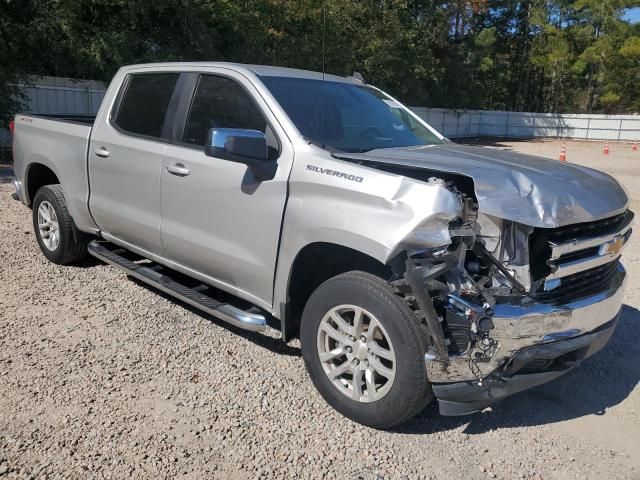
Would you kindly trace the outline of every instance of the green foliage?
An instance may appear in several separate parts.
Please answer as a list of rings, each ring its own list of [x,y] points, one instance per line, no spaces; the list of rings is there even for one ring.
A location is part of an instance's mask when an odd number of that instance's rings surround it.
[[[636,36],[632,36],[627,38],[624,43],[619,52],[622,57],[634,60],[640,61],[640,37]]]
[[[387,90],[407,103],[437,107],[579,112],[600,111],[635,112],[640,110],[640,29],[622,20],[624,9],[639,3],[625,0],[259,0],[0,0],[0,121],[21,108],[16,85],[25,80],[27,73],[107,80],[124,64],[160,61],[231,61],[269,64],[319,70],[340,74],[362,73],[368,81]]]

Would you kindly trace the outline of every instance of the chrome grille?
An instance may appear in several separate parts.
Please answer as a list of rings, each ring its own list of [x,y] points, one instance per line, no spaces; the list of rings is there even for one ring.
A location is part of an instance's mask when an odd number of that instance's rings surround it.
[[[559,286],[552,290],[545,292],[543,288],[536,291],[535,298],[543,302],[550,302],[563,303],[590,295],[594,294],[605,289],[613,277],[619,265],[619,259],[608,264],[571,275],[563,278]]]
[[[592,222],[554,229],[535,229],[530,238],[531,271],[532,279],[532,293],[538,300],[550,302],[565,302],[604,290],[611,280],[617,268],[621,252],[631,233],[631,226],[634,215],[630,210],[620,215],[596,222]]]

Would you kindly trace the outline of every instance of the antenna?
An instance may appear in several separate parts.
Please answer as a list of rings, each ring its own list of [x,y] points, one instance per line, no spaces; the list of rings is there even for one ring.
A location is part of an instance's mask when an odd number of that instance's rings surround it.
[[[321,134],[320,143],[322,148],[326,147],[324,143],[325,109],[325,43],[326,21],[326,0],[323,0],[322,9],[322,74],[321,97],[321,107],[320,111],[321,119],[320,118],[321,126]]]
[[[322,79],[324,83],[325,77],[325,43],[326,21],[326,0],[323,0],[323,5],[322,12],[323,16],[322,31]]]

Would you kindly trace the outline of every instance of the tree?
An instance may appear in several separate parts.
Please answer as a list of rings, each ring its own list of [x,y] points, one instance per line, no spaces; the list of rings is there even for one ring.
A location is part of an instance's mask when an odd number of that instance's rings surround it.
[[[296,67],[347,75],[356,70],[364,74],[367,81],[382,87],[408,104],[441,107],[571,112],[638,112],[640,28],[622,20],[624,9],[640,3],[632,0],[252,0],[240,2],[236,0],[0,0],[0,76],[0,120],[19,109],[18,84],[31,75],[55,75],[108,81],[121,65],[157,61],[234,61]]]

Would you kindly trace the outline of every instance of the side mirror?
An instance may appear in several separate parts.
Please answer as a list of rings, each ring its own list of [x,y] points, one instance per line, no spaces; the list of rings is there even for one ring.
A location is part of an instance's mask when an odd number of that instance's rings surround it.
[[[205,154],[208,156],[219,158],[238,163],[243,163],[250,167],[259,180],[264,180],[273,178],[277,169],[277,162],[269,160],[267,142],[264,133],[256,130],[224,128],[213,128],[208,131],[207,140],[205,147]]]

